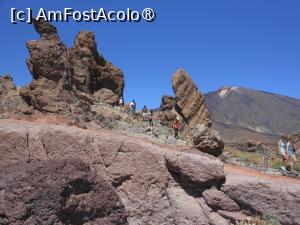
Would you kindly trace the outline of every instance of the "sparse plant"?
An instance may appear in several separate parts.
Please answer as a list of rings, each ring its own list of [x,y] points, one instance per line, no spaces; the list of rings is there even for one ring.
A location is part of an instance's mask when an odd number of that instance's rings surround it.
[[[252,220],[242,221],[236,223],[236,225],[280,225],[280,223],[274,216],[269,214],[264,214],[266,215],[254,217]]]

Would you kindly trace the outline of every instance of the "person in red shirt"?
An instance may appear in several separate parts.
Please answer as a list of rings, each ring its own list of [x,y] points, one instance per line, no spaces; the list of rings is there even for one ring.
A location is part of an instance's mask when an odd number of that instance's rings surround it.
[[[176,117],[175,122],[174,120],[173,126],[175,137],[177,140],[179,138],[178,133],[178,132],[180,128],[180,124],[179,117]]]

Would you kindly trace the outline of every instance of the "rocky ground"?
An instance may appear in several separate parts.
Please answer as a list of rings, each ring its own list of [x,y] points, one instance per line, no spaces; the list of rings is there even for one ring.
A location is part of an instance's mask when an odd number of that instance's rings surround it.
[[[214,157],[191,148],[174,145],[157,144],[146,140],[120,135],[110,131],[90,131],[85,129],[68,126],[6,120],[0,120],[0,127],[1,171],[11,170],[17,173],[24,166],[31,168],[33,163],[37,160],[44,162],[51,160],[74,159],[88,164],[91,171],[95,171],[97,179],[106,178],[120,198],[125,207],[128,224],[229,224],[235,221],[250,219],[253,215],[267,213],[276,215],[282,224],[299,224],[300,220],[298,210],[296,206],[299,202],[299,183],[291,183],[287,185],[286,181],[257,178],[248,174],[238,173],[223,169],[223,163]],[[6,207],[8,184],[4,183],[1,187],[2,199],[2,217],[4,221],[18,220],[13,218]],[[29,209],[27,217],[21,217],[28,223],[36,215]],[[28,179],[21,182],[27,181],[26,188],[35,188],[34,181]],[[20,191],[15,195],[24,196],[24,192]],[[45,179],[42,172],[37,179]],[[55,219],[61,224],[65,224],[64,220]],[[47,220],[40,224],[53,224]],[[21,163],[21,166],[13,167],[16,163]],[[31,208],[26,203],[23,208]],[[282,201],[287,203],[282,206]],[[48,179],[54,179],[47,175]],[[72,195],[72,199],[78,198]],[[85,220],[94,220],[94,218]]]

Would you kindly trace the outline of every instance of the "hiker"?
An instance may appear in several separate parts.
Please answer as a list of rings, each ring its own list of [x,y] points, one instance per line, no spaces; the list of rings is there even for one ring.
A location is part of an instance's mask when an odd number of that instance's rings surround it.
[[[136,104],[135,100],[132,100],[132,102],[130,102],[130,107],[132,115],[135,115],[136,111]]]
[[[119,106],[123,106],[124,105],[124,101],[122,95],[119,100]]]
[[[153,110],[150,110],[148,113],[148,117],[149,125],[152,129],[153,127],[153,119],[154,113],[153,115]]]
[[[286,142],[286,138],[283,136],[281,136],[278,144],[279,146],[279,154],[280,154],[282,158],[283,166],[281,168],[282,170],[286,170],[285,166],[286,166],[289,159],[288,158],[287,153]]]
[[[144,121],[147,119],[148,114],[148,110],[145,104],[142,110],[142,117]]]
[[[177,140],[179,138],[178,133],[180,126],[179,116],[178,118],[177,116],[173,124],[174,134],[174,136]]]
[[[295,151],[296,153],[296,151],[293,145],[291,140],[289,140],[287,144],[287,152],[288,160],[290,167],[291,171],[293,171],[293,165],[296,160]]]

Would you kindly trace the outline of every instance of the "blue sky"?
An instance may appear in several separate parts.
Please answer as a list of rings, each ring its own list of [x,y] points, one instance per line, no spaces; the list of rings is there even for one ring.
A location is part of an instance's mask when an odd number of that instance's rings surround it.
[[[277,93],[300,99],[300,0],[175,0],[171,1],[153,0],[108,0],[104,1],[78,0],[69,1],[63,0],[44,1],[34,0],[0,0],[0,10],[1,16],[0,25],[2,33],[0,37],[0,74],[8,73],[12,75],[16,84],[21,86],[31,81],[31,76],[24,61],[29,57],[25,44],[29,40],[38,39],[38,35],[34,30],[33,26],[25,23],[14,24],[10,23],[10,8],[24,9],[28,7],[35,11],[41,7],[47,10],[62,10],[66,7],[82,10],[98,9],[102,7],[111,10],[125,10],[129,7],[134,10],[140,10],[147,7],[153,8],[157,16],[155,21],[151,23],[144,22],[136,23],[89,23],[83,22],[55,23],[61,38],[67,46],[71,47],[75,37],[79,30],[85,29],[94,31],[98,45],[98,51],[116,66],[122,69],[125,75],[125,101],[136,100],[140,109],[144,104],[150,107],[158,107],[163,94],[173,94],[171,83],[172,74],[179,68],[184,68],[191,76],[200,90],[204,93],[215,90],[225,85],[240,86]]]

